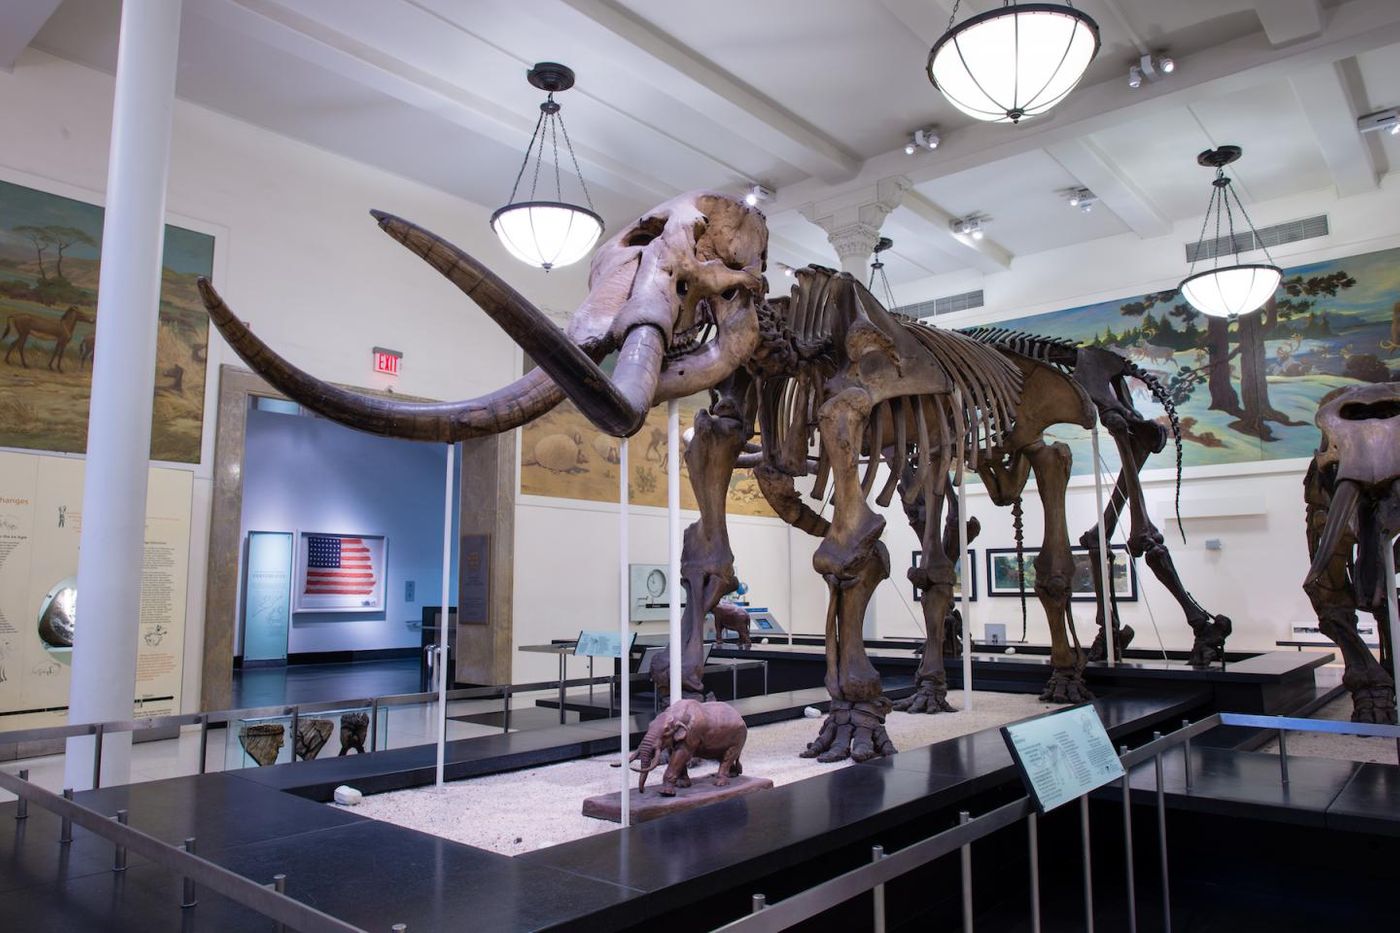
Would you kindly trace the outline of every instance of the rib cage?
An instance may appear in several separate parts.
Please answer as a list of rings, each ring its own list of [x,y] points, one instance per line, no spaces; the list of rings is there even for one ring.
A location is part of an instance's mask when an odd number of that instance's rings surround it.
[[[1054,366],[1067,373],[1073,371],[1078,357],[1079,346],[1076,342],[1065,339],[1048,337],[991,326],[979,326],[961,329],[957,332],[981,343],[1007,350],[1028,358]]]
[[[841,288],[855,288],[856,306],[882,331],[897,327],[913,337],[953,387],[954,392],[898,396],[879,401],[871,413],[862,443],[865,463],[861,489],[871,495],[880,463],[886,463],[890,472],[876,499],[885,506],[901,486],[906,504],[944,494],[949,473],[960,473],[964,465],[974,468],[987,451],[997,449],[1014,427],[1022,383],[1022,372],[993,345],[886,312],[861,284],[850,279],[838,287],[839,277],[832,270],[810,267],[796,271],[797,283],[790,296],[768,303],[770,336],[787,343],[789,364],[760,374],[760,427],[772,464],[791,477],[816,473],[811,497],[823,500],[831,470],[825,451],[820,451],[813,470],[808,457],[816,441],[819,411],[828,398],[828,381],[836,372],[840,350],[836,344],[850,306],[837,300]],[[925,538],[937,529],[925,529]]]

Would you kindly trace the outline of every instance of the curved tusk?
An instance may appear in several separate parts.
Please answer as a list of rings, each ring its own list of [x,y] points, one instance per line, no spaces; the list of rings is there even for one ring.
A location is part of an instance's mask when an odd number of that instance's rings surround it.
[[[289,363],[260,340],[236,317],[207,279],[199,278],[197,288],[215,326],[246,364],[284,394],[322,416],[357,429],[380,435],[426,441],[452,442],[501,433],[519,426],[549,411],[563,399],[563,393],[542,370],[534,370],[507,386],[477,399],[448,403],[418,403],[379,398],[348,390],[317,379]]]
[[[540,311],[496,275],[459,248],[423,228],[383,211],[370,211],[384,231],[429,263],[477,304],[543,369],[596,427],[612,436],[629,436],[639,430],[654,402],[665,346],[665,336],[655,326],[641,325],[628,332],[612,380],[584,351]]]
[[[1351,480],[1342,480],[1336,486],[1329,508],[1326,522],[1304,582],[1304,586],[1311,584],[1323,573],[1334,556],[1342,536],[1349,526],[1356,511],[1359,498],[1359,486]]]

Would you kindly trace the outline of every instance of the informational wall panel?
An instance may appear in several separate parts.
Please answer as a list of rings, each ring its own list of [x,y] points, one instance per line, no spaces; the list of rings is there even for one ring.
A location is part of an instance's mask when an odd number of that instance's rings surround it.
[[[0,452],[0,731],[65,722],[69,694],[72,649],[56,642],[52,629],[41,635],[39,620],[48,600],[76,579],[82,519],[82,497],[85,463],[79,459]],[[184,470],[152,468],[148,475],[147,513],[137,657],[137,681],[133,713],[136,717],[161,715],[178,711],[184,638],[193,474]],[[76,638],[81,639],[82,623],[79,617]]]

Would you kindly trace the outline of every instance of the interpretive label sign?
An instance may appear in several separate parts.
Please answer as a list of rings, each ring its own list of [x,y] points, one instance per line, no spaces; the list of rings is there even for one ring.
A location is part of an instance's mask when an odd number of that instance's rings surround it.
[[[620,658],[622,654],[622,641],[619,631],[581,631],[575,649],[575,656],[607,657]],[[635,632],[630,641],[635,641]]]
[[[1046,812],[1124,776],[1124,770],[1096,709],[1089,703],[1002,727],[1001,731],[1026,786],[1041,813]]]

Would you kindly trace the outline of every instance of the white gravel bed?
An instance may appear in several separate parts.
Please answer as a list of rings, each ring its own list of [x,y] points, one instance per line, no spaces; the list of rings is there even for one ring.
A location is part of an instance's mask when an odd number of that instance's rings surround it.
[[[510,856],[617,829],[617,824],[582,816],[582,799],[619,789],[620,772],[609,764],[618,758],[615,754],[454,782],[441,789],[427,787],[367,796],[354,812]],[[951,691],[948,699],[960,712],[936,715],[891,713],[885,725],[897,748],[906,750],[1030,717],[1056,707],[1040,702],[1035,695],[976,691],[973,712],[964,711],[961,691]],[[797,755],[818,733],[821,719],[796,719],[750,729],[741,760],[746,775],[766,777],[781,785],[852,765],[850,761],[826,765]],[[695,775],[713,773],[715,763],[705,762],[691,772]],[[649,781],[648,793],[661,782],[659,771]],[[760,806],[763,791],[752,799]],[[631,774],[631,787],[638,777]]]
[[[1290,757],[1295,755],[1328,758],[1361,762],[1397,764],[1397,749],[1395,740],[1376,737],[1290,732],[1287,737],[1288,753]],[[1345,693],[1315,712],[1308,718],[1349,722],[1354,703],[1349,693]],[[1277,738],[1258,748],[1260,752],[1277,754],[1279,749]]]

